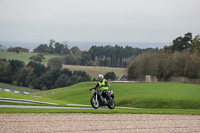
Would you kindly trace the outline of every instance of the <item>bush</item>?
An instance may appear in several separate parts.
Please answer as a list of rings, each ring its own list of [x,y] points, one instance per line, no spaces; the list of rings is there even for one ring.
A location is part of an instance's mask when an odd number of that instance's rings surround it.
[[[57,57],[49,59],[48,64],[49,67],[56,69],[61,69],[62,67],[62,62],[61,58]]]
[[[194,53],[190,53],[189,51],[182,51],[184,52],[167,53],[159,52],[161,53],[151,54],[146,53],[141,55],[140,55],[132,61],[128,68],[128,77],[130,80],[133,79],[142,79],[143,76],[148,75],[156,76],[159,80],[166,79],[167,79],[173,76],[176,77],[181,77],[196,78],[200,78],[200,57],[199,55]]]
[[[116,76],[114,72],[107,72],[104,77],[104,78],[108,80],[109,79],[113,80],[116,79]]]

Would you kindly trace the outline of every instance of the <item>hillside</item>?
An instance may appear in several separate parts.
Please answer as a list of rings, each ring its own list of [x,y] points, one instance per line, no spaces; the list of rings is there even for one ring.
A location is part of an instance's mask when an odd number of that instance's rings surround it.
[[[114,91],[116,104],[119,106],[125,106],[143,108],[160,108],[183,109],[200,109],[200,86],[198,85],[179,83],[111,83],[110,87],[108,87]],[[89,89],[93,87],[97,83],[93,82],[83,82],[85,83],[81,83],[68,87],[60,88],[43,92],[37,92],[34,94],[39,95],[43,96],[41,97],[62,101],[67,103],[80,104],[86,104],[86,105],[90,104],[90,98],[92,95]]]
[[[162,83],[111,83],[109,88],[114,91],[116,104],[118,106],[137,107],[135,108],[153,109],[157,108],[158,109],[162,108],[163,109],[200,109],[200,87],[199,85],[179,83],[166,83],[160,82]],[[45,102],[56,103],[60,106],[67,106],[67,104],[79,104],[90,105],[90,99],[92,95],[89,89],[95,86],[97,84],[94,82],[83,82],[72,86],[60,88],[46,91],[35,92],[29,95],[24,95],[5,92],[0,92],[0,97],[5,98],[12,98],[32,100]],[[0,102],[0,104],[6,104],[1,102]],[[16,103],[11,103],[14,104]]]

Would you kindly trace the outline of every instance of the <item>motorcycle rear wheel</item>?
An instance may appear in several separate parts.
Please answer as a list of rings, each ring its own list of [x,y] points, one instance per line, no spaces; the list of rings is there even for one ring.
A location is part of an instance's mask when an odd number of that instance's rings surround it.
[[[98,98],[96,102],[96,97],[94,96],[92,96],[90,100],[91,104],[94,109],[98,109],[98,108],[100,104],[99,103],[99,102]]]
[[[113,98],[110,98],[108,104],[108,108],[110,109],[114,109],[115,107],[115,102]]]

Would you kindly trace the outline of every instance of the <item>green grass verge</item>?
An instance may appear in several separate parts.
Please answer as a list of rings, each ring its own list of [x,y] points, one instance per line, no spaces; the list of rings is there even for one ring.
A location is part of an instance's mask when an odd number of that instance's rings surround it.
[[[101,114],[179,114],[196,115],[200,115],[200,110],[194,109],[122,109],[104,110],[99,110],[93,109],[87,110],[77,109],[79,110],[71,109],[29,109],[11,108],[0,108],[0,113],[84,113]]]

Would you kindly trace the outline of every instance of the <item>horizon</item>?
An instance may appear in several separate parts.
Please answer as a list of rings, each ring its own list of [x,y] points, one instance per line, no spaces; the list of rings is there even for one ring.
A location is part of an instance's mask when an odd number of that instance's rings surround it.
[[[55,41],[63,44],[67,44],[69,48],[72,47],[76,46],[80,48],[80,50],[85,51],[89,50],[92,46],[104,46],[109,45],[114,46],[116,45],[124,47],[129,46],[130,46],[134,48],[139,48],[143,49],[148,48],[156,48],[160,49],[167,45],[168,45],[172,44],[168,42],[96,42],[98,41],[91,42],[93,41],[87,42],[69,41],[62,41],[64,42]],[[30,51],[34,51],[32,50],[37,47],[41,44],[45,44],[49,45],[49,43],[48,41],[44,42],[14,42],[4,41],[0,41],[0,43],[3,47],[4,45],[4,50],[6,46],[6,50],[7,49],[10,47],[21,47],[29,49]]]

